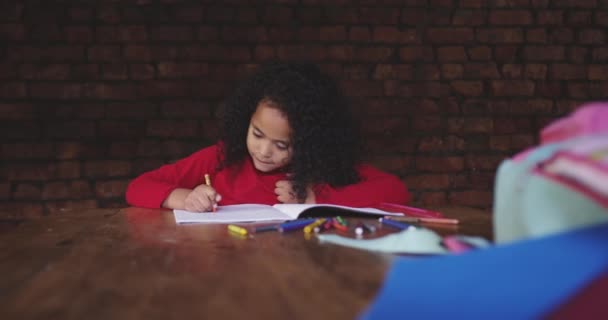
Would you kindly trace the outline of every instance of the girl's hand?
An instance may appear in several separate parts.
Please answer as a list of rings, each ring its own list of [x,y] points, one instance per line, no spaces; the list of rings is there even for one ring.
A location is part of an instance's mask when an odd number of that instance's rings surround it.
[[[205,184],[201,184],[194,189],[188,194],[184,200],[184,204],[185,210],[193,212],[206,212],[211,211],[217,206],[217,202],[221,201],[221,196],[216,192],[214,188]]]
[[[297,203],[301,203],[297,198],[296,194],[293,189],[292,182],[287,180],[281,180],[276,183],[275,188],[275,193],[277,196],[277,200],[282,203],[290,203],[292,204]],[[315,196],[314,192],[311,187],[307,187],[307,196],[304,202],[308,204],[312,204],[316,203]]]

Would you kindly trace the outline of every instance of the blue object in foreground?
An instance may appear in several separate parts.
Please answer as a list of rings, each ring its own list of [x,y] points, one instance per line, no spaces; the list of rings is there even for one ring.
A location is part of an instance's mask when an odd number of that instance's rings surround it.
[[[435,257],[416,260],[400,258],[393,265],[377,298],[361,318],[366,319],[531,319],[542,318],[585,286],[608,270],[608,223],[541,238],[526,240],[475,251],[461,255]]]

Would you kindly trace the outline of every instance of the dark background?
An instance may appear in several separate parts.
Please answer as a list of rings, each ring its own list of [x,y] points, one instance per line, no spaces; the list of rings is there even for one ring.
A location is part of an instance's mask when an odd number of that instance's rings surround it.
[[[0,127],[2,166],[0,173],[0,213],[11,216],[37,216],[72,208],[125,206],[123,193],[129,181],[139,173],[177,159],[215,141],[216,130],[215,115],[222,98],[229,94],[235,83],[260,63],[271,59],[300,59],[316,62],[337,79],[351,100],[362,123],[368,162],[400,176],[414,194],[414,204],[424,206],[451,204],[491,208],[494,171],[502,159],[536,143],[539,129],[554,118],[566,114],[584,102],[606,98],[608,90],[608,48],[606,41],[608,22],[608,1],[604,0],[372,0],[183,1],[177,0],[99,1],[5,1],[0,1]]]

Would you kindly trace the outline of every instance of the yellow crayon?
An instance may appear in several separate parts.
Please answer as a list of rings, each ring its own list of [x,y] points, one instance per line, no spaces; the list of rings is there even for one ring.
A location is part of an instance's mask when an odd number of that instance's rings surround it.
[[[236,225],[228,225],[228,229],[231,233],[232,232],[236,233],[240,235],[246,236],[248,233],[247,229],[244,228]]]
[[[325,218],[321,218],[319,219],[318,219],[313,222],[305,227],[304,228],[304,232],[306,233],[310,233],[314,231],[314,228],[324,223],[326,220]]]

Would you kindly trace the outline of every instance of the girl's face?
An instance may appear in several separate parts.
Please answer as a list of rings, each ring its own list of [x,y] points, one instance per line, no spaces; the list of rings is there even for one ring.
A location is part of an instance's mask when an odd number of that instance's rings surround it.
[[[284,167],[290,162],[293,150],[290,139],[291,135],[291,129],[285,116],[279,109],[273,106],[273,102],[265,99],[259,101],[256,111],[252,114],[247,136],[247,148],[256,169],[263,172],[270,172]]]

